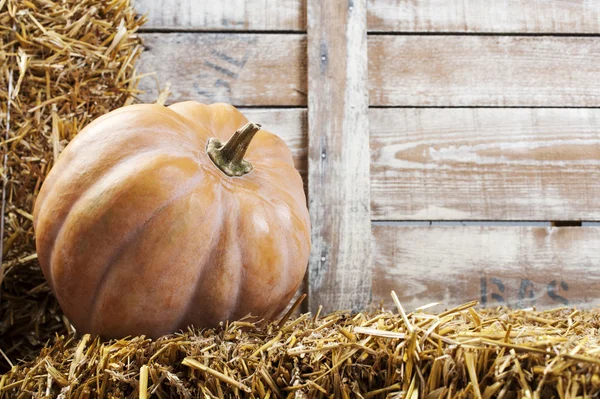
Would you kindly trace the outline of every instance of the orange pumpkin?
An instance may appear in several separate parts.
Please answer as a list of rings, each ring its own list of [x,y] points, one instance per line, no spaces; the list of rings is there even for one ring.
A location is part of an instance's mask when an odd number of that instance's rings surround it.
[[[280,138],[251,123],[234,107],[226,104],[205,105],[195,102],[182,102],[167,107],[147,104],[123,107],[99,118],[81,131],[62,153],[42,186],[35,205],[34,219],[38,256],[44,273],[64,312],[78,330],[108,337],[145,334],[154,338],[188,326],[207,327],[251,313],[268,319],[278,315],[294,295],[305,274],[310,248],[310,224],[301,177],[294,167],[291,152]]]

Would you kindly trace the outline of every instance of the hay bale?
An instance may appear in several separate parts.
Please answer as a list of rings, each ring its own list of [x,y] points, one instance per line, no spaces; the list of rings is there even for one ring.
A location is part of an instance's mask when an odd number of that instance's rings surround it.
[[[406,314],[394,294],[397,310],[352,314],[340,311],[325,316],[306,314],[289,320],[291,312],[278,322],[266,324],[249,317],[208,330],[192,329],[153,341],[140,336],[106,342],[86,335],[78,337],[60,311],[43,278],[36,260],[31,211],[36,193],[60,151],[79,130],[97,116],[134,101],[138,79],[133,66],[142,49],[136,32],[144,19],[138,19],[128,0],[99,0],[63,1],[39,0],[0,0],[0,52],[1,140],[2,214],[0,262],[0,367],[7,372],[0,377],[0,398],[28,395],[35,397],[172,397],[280,397],[447,398],[586,397],[600,394],[600,346],[598,342],[599,312],[563,308],[546,311],[500,309],[475,311],[475,302],[434,314],[428,306]]]
[[[474,302],[439,313],[429,312],[432,307],[424,307],[408,314],[399,306],[397,311],[380,310],[370,313],[335,312],[326,316],[304,314],[296,318],[264,325],[249,317],[208,330],[193,330],[163,337],[155,341],[139,337],[103,342],[86,335],[77,339],[61,337],[54,344],[44,348],[36,359],[16,366],[0,379],[0,397],[11,397],[19,392],[29,392],[32,396],[91,397],[217,397],[305,398],[309,397],[416,398],[501,398],[592,397],[600,393],[600,377],[599,312],[563,308],[545,311],[496,309],[476,311]]]
[[[138,18],[129,0],[89,0],[67,1],[45,0],[0,0],[0,95],[1,99],[0,140],[2,191],[2,212],[0,216],[0,291],[0,372],[8,369],[9,362],[36,354],[54,333],[66,334],[68,326],[42,275],[36,257],[32,219],[33,202],[41,184],[61,150],[81,128],[97,117],[134,101],[138,79],[133,65],[143,49],[136,32],[145,19]]]

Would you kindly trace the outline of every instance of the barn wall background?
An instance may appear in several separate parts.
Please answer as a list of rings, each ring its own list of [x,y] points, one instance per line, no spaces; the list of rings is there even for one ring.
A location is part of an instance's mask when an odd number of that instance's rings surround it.
[[[156,99],[158,84],[170,83],[169,103],[192,99],[210,103],[224,101],[238,106],[251,119],[280,135],[292,149],[296,164],[306,182],[313,225],[313,252],[305,287],[312,311],[321,303],[328,310],[390,301],[389,292],[394,288],[408,309],[434,301],[454,305],[477,298],[485,307],[506,304],[519,307],[593,306],[599,302],[600,282],[600,150],[600,5],[598,1],[518,0],[495,1],[465,0],[364,0],[334,1],[307,0],[136,0],[136,7],[149,17],[142,34],[146,47],[139,65],[141,72],[157,72],[141,80],[146,102]]]

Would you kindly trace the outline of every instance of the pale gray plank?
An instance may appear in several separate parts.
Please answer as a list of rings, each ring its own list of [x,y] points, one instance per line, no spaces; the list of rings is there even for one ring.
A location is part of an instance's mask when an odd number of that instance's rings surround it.
[[[195,0],[135,0],[135,6],[139,13],[147,14],[148,20],[143,29],[163,29],[184,30],[188,29],[209,30],[275,30],[298,31],[305,30],[306,22],[305,14],[306,0],[231,0],[205,1]]]
[[[369,37],[369,80],[371,105],[384,106],[485,106],[600,107],[600,81],[598,77],[600,61],[600,41],[593,37],[535,37],[493,36],[398,36],[381,35]]]
[[[371,106],[557,106],[600,107],[600,79],[595,79],[600,63],[600,42],[592,38],[556,37],[425,36],[370,36],[369,41],[369,81]],[[171,102],[194,98],[205,102],[226,101],[239,105],[266,106],[270,105],[287,106],[306,105],[307,82],[306,67],[306,36],[297,34],[201,34],[187,33],[157,34],[143,34],[147,49],[142,55],[139,66],[140,72],[155,72],[162,84],[170,82],[172,86]],[[156,96],[156,83],[151,77],[142,79],[141,88],[151,92],[144,99]]]
[[[462,108],[456,109],[370,109],[371,147],[371,200],[373,218],[379,220],[600,220],[600,109],[479,109]]]
[[[368,31],[411,32],[452,32],[575,33],[592,34],[600,32],[600,8],[595,0],[515,0],[493,1],[469,0],[421,0],[415,3],[402,0],[368,0]],[[269,30],[304,31],[306,26],[306,0],[232,0],[210,1],[186,0],[135,0],[135,8],[142,14],[147,14],[148,22],[142,29],[189,30]]]
[[[142,78],[139,89],[147,91],[141,98],[145,101],[154,101],[157,94],[156,77],[162,86],[170,82],[172,94],[167,102],[175,102],[187,100],[196,100],[207,103],[226,102],[239,106],[263,106],[267,105],[290,106],[306,105],[306,36],[298,34],[217,34],[179,33],[147,33],[142,35],[146,49],[142,54],[138,66],[139,73],[154,73],[155,75]]]
[[[368,26],[370,31],[438,32],[485,32],[536,33],[582,33],[589,34],[600,33],[600,4],[595,0],[469,0],[420,0],[416,2],[403,0],[369,0]]]
[[[327,312],[336,309],[360,309],[370,301],[371,273],[369,266],[370,232],[369,192],[369,151],[367,77],[366,0],[355,0],[351,2],[308,0],[309,118],[309,205],[312,227],[312,248],[309,267],[309,306],[313,311],[322,304]]]

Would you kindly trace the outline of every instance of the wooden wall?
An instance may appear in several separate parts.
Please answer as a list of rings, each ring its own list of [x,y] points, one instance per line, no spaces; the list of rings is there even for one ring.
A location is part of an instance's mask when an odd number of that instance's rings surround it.
[[[394,288],[409,309],[434,301],[450,306],[477,298],[484,306],[590,306],[600,303],[600,227],[594,223],[600,221],[600,7],[595,1],[523,0],[360,0],[342,1],[298,0],[137,0],[136,7],[149,18],[142,34],[146,47],[139,70],[157,73],[142,80],[147,102],[157,97],[156,81],[172,84],[170,102],[193,99],[205,102],[226,101],[240,107],[252,118],[283,137],[293,150],[297,166],[306,179],[314,231],[307,289],[311,308],[361,308],[371,302],[389,302],[389,291]]]

